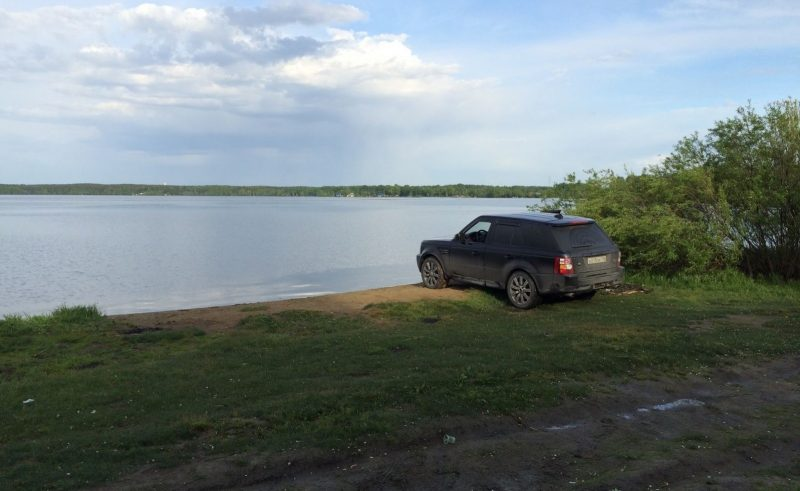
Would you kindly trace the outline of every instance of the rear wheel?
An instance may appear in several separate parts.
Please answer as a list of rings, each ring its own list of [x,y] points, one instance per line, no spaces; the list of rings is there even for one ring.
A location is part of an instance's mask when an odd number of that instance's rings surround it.
[[[510,276],[507,282],[506,289],[509,300],[513,306],[522,309],[528,309],[540,303],[541,299],[537,291],[534,283],[530,275],[523,271],[515,271]]]
[[[429,256],[422,262],[421,271],[422,281],[424,286],[428,288],[435,289],[444,288],[447,283],[442,266],[436,258]]]

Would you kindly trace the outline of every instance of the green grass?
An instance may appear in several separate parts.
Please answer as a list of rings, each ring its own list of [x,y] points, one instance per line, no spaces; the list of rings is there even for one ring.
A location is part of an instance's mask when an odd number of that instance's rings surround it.
[[[598,295],[594,300],[553,302],[525,312],[510,308],[500,294],[475,289],[464,302],[430,301],[373,305],[357,316],[301,312],[267,313],[256,311],[233,330],[206,334],[199,329],[137,331],[104,318],[94,307],[60,308],[48,316],[7,317],[0,322],[0,454],[0,489],[40,488],[71,489],[112,481],[146,465],[167,467],[213,455],[319,449],[346,455],[360,446],[392,444],[414,437],[407,428],[423,428],[445,416],[514,413],[557,405],[564,400],[586,398],[602,381],[695,373],[717,365],[800,353],[800,287],[795,284],[774,284],[737,277],[702,279],[632,278],[652,290],[647,294],[619,296]],[[730,315],[764,317],[760,323],[743,323]]]

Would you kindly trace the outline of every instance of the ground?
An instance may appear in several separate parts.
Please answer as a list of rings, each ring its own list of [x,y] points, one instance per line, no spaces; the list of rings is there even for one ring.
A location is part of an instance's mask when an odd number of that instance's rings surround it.
[[[426,299],[464,300],[467,296],[466,289],[457,287],[437,290],[426,289],[418,285],[405,285],[393,287],[294,299],[239,305],[146,313],[130,314],[111,316],[119,322],[142,328],[175,328],[192,327],[210,331],[233,328],[244,318],[262,312],[275,313],[291,310],[315,311],[340,314],[348,314],[360,312],[368,305],[386,302],[410,302]]]
[[[735,362],[682,377],[616,381],[598,379],[589,397],[565,402],[560,407],[509,415],[484,414],[474,419],[446,419],[433,426],[409,426],[395,446],[367,445],[347,454],[316,451],[275,455],[243,454],[198,461],[172,469],[146,468],[109,485],[109,489],[479,489],[800,489],[800,360],[793,356],[770,360]],[[115,319],[141,329],[164,329],[191,326],[211,330],[231,328],[248,315],[262,311],[271,313],[296,309],[352,314],[373,303],[436,298],[459,299],[468,294],[464,289],[427,290],[415,285],[250,305],[119,316]],[[730,322],[756,326],[773,319],[765,316],[730,316]],[[691,328],[701,330],[706,327],[700,322]]]

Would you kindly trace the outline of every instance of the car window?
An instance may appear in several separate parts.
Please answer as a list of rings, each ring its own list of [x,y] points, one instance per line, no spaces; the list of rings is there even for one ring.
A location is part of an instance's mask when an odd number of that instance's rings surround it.
[[[519,226],[507,224],[496,224],[492,230],[491,243],[496,245],[511,246],[524,246],[524,240],[522,230]]]
[[[610,240],[597,224],[593,223],[590,224],[578,225],[556,228],[556,234],[560,243],[563,247],[571,249],[611,245]]]
[[[485,242],[488,233],[491,226],[491,222],[487,221],[480,221],[476,223],[465,232],[465,236],[466,240],[473,242]]]
[[[558,247],[554,242],[552,238],[552,227],[540,224],[530,224],[524,228],[524,240],[526,246],[536,250],[543,250],[552,251]]]

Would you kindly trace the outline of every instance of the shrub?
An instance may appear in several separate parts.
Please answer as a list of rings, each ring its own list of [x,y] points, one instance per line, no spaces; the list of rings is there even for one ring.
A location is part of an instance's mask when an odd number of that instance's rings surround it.
[[[545,202],[540,208],[560,207],[570,212],[595,218],[622,249],[626,264],[636,271],[661,274],[694,273],[723,269],[738,264],[749,275],[780,276],[786,279],[800,279],[800,128],[800,102],[790,98],[767,105],[764,114],[758,114],[750,105],[738,109],[735,117],[718,122],[703,139],[696,133],[681,140],[670,155],[660,164],[647,169],[640,174],[615,175],[612,171],[589,171],[589,179],[584,183],[576,180],[574,174],[567,177],[564,183],[554,186],[555,198]]]
[[[587,182],[577,185],[573,175],[567,179],[574,184],[563,188],[567,192],[554,202],[546,202],[543,207],[560,206],[572,213],[595,218],[622,250],[625,265],[636,271],[658,274],[697,273],[721,269],[734,264],[738,256],[735,244],[724,239],[729,218],[724,203],[715,193],[708,173],[701,167],[679,168],[663,165],[648,169],[640,175],[619,176],[611,171],[591,171]]]

